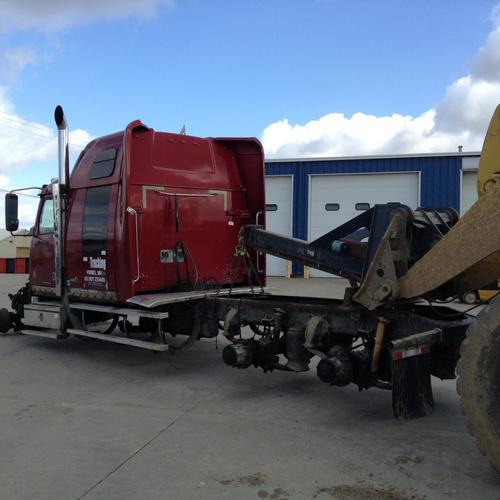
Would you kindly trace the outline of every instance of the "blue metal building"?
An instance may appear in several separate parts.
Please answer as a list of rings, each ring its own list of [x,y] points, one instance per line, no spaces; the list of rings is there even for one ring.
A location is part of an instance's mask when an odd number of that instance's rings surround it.
[[[305,240],[315,239],[315,233],[330,221],[336,223],[332,228],[355,215],[352,210],[366,209],[368,205],[390,201],[399,201],[415,208],[419,206],[432,207],[451,207],[463,212],[475,199],[475,179],[480,153],[461,153],[457,153],[364,157],[352,157],[297,159],[274,159],[266,161],[266,202],[268,206],[267,220],[269,229]],[[293,263],[293,275],[301,275],[303,271],[301,266]],[[270,275],[280,275],[278,266],[274,271],[271,258]],[[350,197],[353,203],[346,203]]]

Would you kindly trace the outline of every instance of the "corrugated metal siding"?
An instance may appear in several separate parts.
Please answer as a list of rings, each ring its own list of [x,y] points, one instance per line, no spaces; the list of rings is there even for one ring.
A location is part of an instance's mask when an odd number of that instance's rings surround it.
[[[344,160],[315,160],[266,163],[266,175],[293,175],[294,192],[293,197],[293,237],[306,240],[308,233],[309,187],[309,176],[316,174],[380,173],[389,172],[420,172],[420,205],[428,207],[452,207],[460,210],[460,173],[462,158],[458,156],[440,156],[436,157],[386,158],[375,158]],[[302,274],[302,267],[294,262],[292,270],[293,274],[298,275]]]
[[[457,157],[428,158],[424,163],[421,170],[421,205],[425,207],[452,207],[459,210],[460,206],[460,180],[461,158]]]

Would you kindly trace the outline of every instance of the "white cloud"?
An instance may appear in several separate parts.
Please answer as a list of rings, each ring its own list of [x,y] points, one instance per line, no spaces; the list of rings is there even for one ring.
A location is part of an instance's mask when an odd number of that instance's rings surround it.
[[[97,21],[120,19],[132,17],[142,20],[150,19],[156,15],[160,8],[173,6],[176,0],[24,0],[0,0],[0,36],[7,40],[9,34],[19,31],[34,30],[48,34],[57,32],[74,26],[81,25]],[[32,47],[22,46],[6,48],[6,41],[0,48],[0,79],[4,82],[14,82],[21,71],[29,65],[42,61],[46,61],[52,57],[53,46],[48,53]]]
[[[472,74],[475,78],[487,81],[498,82],[500,79],[500,53],[499,49],[500,45],[500,28],[496,28],[489,36],[484,46],[479,49],[472,67]]]
[[[0,69],[1,67],[0,75],[6,82],[13,82],[16,78],[17,74],[27,66],[35,62],[37,58],[37,51],[28,47],[17,47],[19,48],[5,50],[0,56]]]
[[[121,19],[129,17],[136,17],[140,19],[147,19],[153,17],[160,7],[172,6],[176,0],[43,0],[0,0],[0,32],[8,32],[16,30],[27,30],[34,29],[42,31],[55,31],[97,20],[114,19]]]
[[[48,161],[57,161],[57,136],[54,127],[31,121],[24,120],[15,113],[13,105],[7,97],[5,87],[0,86],[0,150],[2,154],[0,158],[0,173],[22,168],[33,162]],[[70,151],[71,159],[75,159],[81,150],[93,137],[81,128],[70,132]]]
[[[54,132],[47,126],[37,123],[24,120],[15,113],[13,105],[7,96],[7,88],[0,85],[0,149],[3,153],[0,157],[0,173],[25,166],[33,161],[47,160],[54,156],[56,149]]]
[[[490,17],[491,20],[496,27],[500,26],[500,4],[498,4],[494,6],[491,12]]]
[[[21,194],[19,192],[19,201],[18,214],[20,222],[20,228],[29,228],[34,225],[39,199],[35,197],[39,192],[35,190]],[[5,190],[10,190],[15,189],[10,180],[7,176],[0,174],[0,212],[1,216],[0,231],[0,239],[8,234],[4,230],[4,200]]]
[[[57,136],[54,127],[31,121],[24,120],[16,114],[13,105],[7,97],[5,87],[0,86],[0,152],[0,189],[9,190],[28,186],[13,185],[10,178],[4,174],[12,171],[27,168],[26,178],[29,179],[29,165],[37,162],[48,161],[54,164],[53,176],[57,175],[56,167],[57,163]],[[21,228],[30,228],[34,223],[39,199],[25,195],[36,195],[39,191],[27,192],[19,195],[19,219]],[[86,130],[77,129],[70,132],[70,164],[73,164],[80,151],[92,138]],[[4,193],[0,192],[0,227],[4,227],[3,215],[4,211]],[[50,177],[45,181],[50,182]]]
[[[38,199],[31,199],[20,196],[19,199],[18,215],[19,219],[19,228],[30,229],[35,223],[36,216],[38,207],[39,201]]]
[[[459,144],[469,151],[481,149],[487,126],[496,105],[500,103],[500,27],[497,27],[489,36],[484,46],[479,49],[469,74],[453,82],[445,91],[442,99],[437,105],[417,116],[405,116],[398,114],[387,116],[378,116],[356,113],[349,117],[339,113],[330,113],[318,119],[302,124],[291,124],[285,119],[269,124],[262,133],[262,140],[267,157],[309,157],[443,152],[456,151]],[[496,21],[500,21],[500,3],[493,11],[492,16]]]

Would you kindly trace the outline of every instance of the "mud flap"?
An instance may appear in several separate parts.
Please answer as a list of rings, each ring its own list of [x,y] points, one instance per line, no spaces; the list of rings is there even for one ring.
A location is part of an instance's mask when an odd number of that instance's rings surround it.
[[[398,419],[403,418],[407,419],[427,416],[433,412],[434,404],[431,381],[431,358],[430,354],[421,354],[405,358],[392,360],[392,394],[393,414]]]

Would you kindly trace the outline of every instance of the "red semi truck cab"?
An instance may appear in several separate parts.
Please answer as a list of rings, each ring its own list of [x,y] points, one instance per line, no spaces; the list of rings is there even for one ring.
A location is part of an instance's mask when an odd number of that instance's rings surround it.
[[[76,161],[66,193],[62,193],[66,200],[62,258],[62,278],[67,298],[102,303],[124,303],[130,298],[141,294],[254,284],[250,280],[265,284],[265,257],[254,252],[249,255],[259,275],[252,277],[233,263],[240,230],[246,224],[265,224],[264,157],[261,143],[255,138],[202,138],[156,131],[135,120],[124,131],[96,139],[89,143]],[[47,297],[57,296],[54,226],[55,213],[52,186],[45,186],[42,191],[32,243],[30,276],[31,292],[34,296]]]

